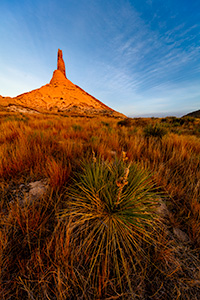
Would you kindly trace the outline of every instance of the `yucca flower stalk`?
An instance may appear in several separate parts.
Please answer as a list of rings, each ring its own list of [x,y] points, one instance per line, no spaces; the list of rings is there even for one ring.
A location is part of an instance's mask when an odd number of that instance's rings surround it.
[[[138,266],[142,266],[142,259],[145,258],[145,251],[141,245],[154,241],[153,233],[156,229],[156,220],[153,212],[157,204],[158,196],[151,178],[144,170],[140,170],[136,164],[132,164],[123,159],[114,163],[109,163],[98,157],[94,162],[83,162],[82,172],[78,174],[73,184],[68,192],[69,199],[67,203],[67,208],[60,213],[60,217],[64,220],[70,220],[73,231],[73,237],[71,242],[76,248],[77,260],[86,267],[82,271],[86,279],[84,294],[88,286],[93,287],[97,296],[101,297],[105,290],[113,289],[116,294],[119,292],[125,296],[125,290],[129,296],[134,294],[132,287],[132,281],[133,275],[137,270]]]

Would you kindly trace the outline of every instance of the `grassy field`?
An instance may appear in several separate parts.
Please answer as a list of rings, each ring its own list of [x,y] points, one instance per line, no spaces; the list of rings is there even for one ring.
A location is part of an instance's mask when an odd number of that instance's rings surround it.
[[[161,119],[154,118],[142,119],[120,119],[101,117],[71,117],[63,115],[31,114],[0,112],[0,278],[0,296],[1,300],[16,299],[148,299],[185,299],[198,300],[200,293],[200,135],[200,120],[189,117],[181,118],[170,117]],[[45,179],[48,184],[48,191],[44,196],[33,199],[28,196],[28,184]]]

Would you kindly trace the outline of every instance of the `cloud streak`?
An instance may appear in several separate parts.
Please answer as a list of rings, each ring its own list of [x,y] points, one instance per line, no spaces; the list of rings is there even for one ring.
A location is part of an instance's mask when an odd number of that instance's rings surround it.
[[[128,100],[125,102],[139,102],[143,101],[144,105],[148,103],[151,98],[152,108],[156,103],[156,109],[161,108],[168,108],[171,104],[171,111],[175,105],[173,102],[177,96],[184,101],[188,99],[193,99],[194,103],[194,110],[197,105],[197,99],[200,95],[198,88],[200,82],[198,79],[194,85],[195,94],[189,89],[191,81],[195,75],[199,75],[199,59],[200,47],[198,43],[194,42],[190,43],[196,39],[200,35],[196,32],[200,27],[198,24],[188,27],[183,23],[172,29],[162,32],[156,30],[152,30],[150,24],[146,24],[139,16],[136,11],[132,10],[128,17],[127,24],[128,29],[123,33],[116,31],[111,42],[112,59],[107,64],[105,80],[105,85],[114,90],[118,88]],[[160,95],[167,94],[170,89],[171,91],[169,99]],[[189,106],[186,101],[185,110]],[[129,109],[122,110],[126,113]],[[194,29],[196,33],[193,37]],[[185,89],[181,88],[184,84]],[[147,101],[148,94],[150,95]]]

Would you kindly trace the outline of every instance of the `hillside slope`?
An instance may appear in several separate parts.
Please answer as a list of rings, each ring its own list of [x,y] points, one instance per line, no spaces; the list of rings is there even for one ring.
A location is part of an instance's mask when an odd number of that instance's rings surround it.
[[[192,112],[185,115],[185,116],[189,116],[197,118],[200,118],[200,110],[199,110]]]

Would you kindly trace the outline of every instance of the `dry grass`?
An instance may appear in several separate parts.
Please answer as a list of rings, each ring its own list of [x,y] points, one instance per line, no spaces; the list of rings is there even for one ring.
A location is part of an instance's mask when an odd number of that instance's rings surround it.
[[[34,115],[0,112],[0,119],[0,291],[1,299],[155,299],[198,299],[200,291],[200,267],[199,260],[200,238],[200,121],[189,118],[183,121],[176,118],[154,119],[131,119],[124,121],[104,117],[88,118],[72,117],[53,115]],[[18,192],[20,185],[48,177],[51,188],[47,195],[34,201],[30,200]],[[145,219],[148,210],[146,204],[153,189],[165,204],[165,211],[161,217],[150,214],[153,219]],[[145,127],[150,125],[164,128],[166,134],[158,138],[152,135],[145,136]],[[140,190],[137,205],[130,199],[135,191],[133,181]],[[173,233],[177,227],[182,233],[186,235],[189,241],[185,242]],[[145,176],[146,172],[151,172],[150,181]],[[82,170],[83,160],[88,161]],[[135,180],[141,176],[145,181]],[[156,210],[154,201],[151,206]],[[137,165],[137,171],[132,167]]]

